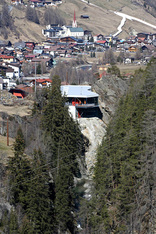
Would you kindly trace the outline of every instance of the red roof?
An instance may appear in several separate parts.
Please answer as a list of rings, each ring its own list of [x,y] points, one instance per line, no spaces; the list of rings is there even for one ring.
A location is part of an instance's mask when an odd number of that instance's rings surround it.
[[[14,92],[13,94],[14,96],[23,98],[23,95],[20,93],[18,93]]]
[[[98,40],[97,43],[99,43],[103,44],[107,41],[105,40]]]
[[[36,79],[36,82],[39,83],[50,82],[51,84],[52,80],[50,79]],[[31,81],[31,82],[35,82],[35,79]]]
[[[138,40],[144,41],[145,39],[145,37],[138,37]]]
[[[50,82],[51,84],[52,80],[50,79],[36,79],[36,82],[41,83],[46,82]]]
[[[31,55],[25,55],[25,58],[34,58],[36,56],[33,54],[29,54]]]
[[[0,58],[4,59],[8,59],[15,58],[13,56],[3,55],[1,53]]]

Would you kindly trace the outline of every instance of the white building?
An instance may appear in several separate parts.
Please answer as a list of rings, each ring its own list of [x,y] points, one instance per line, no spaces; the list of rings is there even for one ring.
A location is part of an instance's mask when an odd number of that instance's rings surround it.
[[[8,67],[11,67],[14,71],[14,77],[17,79],[21,78],[20,77],[20,65],[16,64],[12,64],[10,63],[9,62]]]
[[[82,38],[84,37],[84,32],[83,28],[79,27],[62,26],[62,30],[59,32],[59,36],[60,38],[64,37],[68,37],[69,35],[69,37]]]
[[[15,76],[14,69],[13,69],[10,67],[8,67],[6,71],[6,77],[10,79],[13,79]]]
[[[69,111],[73,119],[84,117],[98,117],[99,113],[98,97],[99,95],[94,92],[91,91],[91,86],[79,85],[62,85],[61,88],[62,95],[64,95],[68,98],[67,99],[66,105],[68,105]]]
[[[46,30],[42,30],[42,34],[47,37],[52,38],[56,38],[69,37],[73,37],[80,38],[80,39],[84,37],[84,31],[81,27],[77,27],[76,17],[75,14],[75,10],[74,13],[74,17],[73,21],[72,26],[65,26],[65,25],[61,27],[58,25],[48,25],[46,26]]]
[[[3,78],[3,85],[4,89],[9,89],[10,87],[10,79],[8,78]]]
[[[0,76],[0,90],[3,90],[3,80]]]

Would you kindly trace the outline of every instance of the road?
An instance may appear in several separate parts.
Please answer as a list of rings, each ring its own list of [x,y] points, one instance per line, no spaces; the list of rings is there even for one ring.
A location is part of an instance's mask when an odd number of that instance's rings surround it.
[[[121,17],[122,17],[121,23],[120,24],[117,29],[118,31],[114,34],[113,35],[114,37],[121,33],[122,32],[122,28],[124,25],[126,21],[126,19],[128,19],[132,21],[133,21],[133,20],[141,23],[148,26],[153,28],[156,29],[156,25],[151,24],[145,21],[132,16],[130,16],[124,13],[118,12],[114,12],[115,14]]]

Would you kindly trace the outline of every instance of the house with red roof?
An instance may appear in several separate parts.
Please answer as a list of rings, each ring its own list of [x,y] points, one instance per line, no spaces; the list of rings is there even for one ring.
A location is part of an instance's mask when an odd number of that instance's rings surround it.
[[[9,62],[9,63],[14,61],[14,56],[10,56],[2,54],[0,54],[0,61],[3,62]]]
[[[30,85],[33,86],[35,85],[35,81],[36,82],[36,86],[43,87],[48,87],[52,82],[52,80],[50,79],[35,79],[37,80],[33,79],[34,80],[30,81]]]

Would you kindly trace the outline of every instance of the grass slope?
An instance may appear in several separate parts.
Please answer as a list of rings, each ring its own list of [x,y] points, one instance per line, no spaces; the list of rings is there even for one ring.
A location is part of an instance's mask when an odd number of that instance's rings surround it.
[[[75,9],[78,26],[82,26],[85,29],[89,29],[93,31],[93,34],[101,33],[107,35],[115,33],[120,23],[122,18],[114,14],[113,11],[118,11],[137,17],[155,25],[156,21],[154,17],[145,11],[142,6],[138,4],[134,4],[129,0],[122,0],[118,1],[114,0],[90,0],[89,2],[101,7],[99,8],[94,7],[79,0],[64,0],[62,5],[59,8],[62,12],[66,12],[62,15],[66,18],[66,21],[71,23],[73,19],[73,13]],[[136,21],[131,21],[127,20],[122,33],[118,36],[121,38],[128,36],[134,32],[142,32],[140,31],[149,32],[155,32],[155,30]],[[90,19],[81,19],[79,15],[85,14],[89,15]]]
[[[155,25],[156,21],[154,17],[148,13],[143,9],[143,6],[135,1],[135,5],[132,0],[89,0],[89,2],[99,6],[98,8],[90,5],[79,0],[63,0],[61,5],[57,7],[62,17],[65,18],[67,25],[71,25],[73,18],[74,11],[75,9],[77,22],[79,27],[83,27],[84,30],[88,29],[92,31],[93,35],[100,33],[106,35],[115,34],[120,23],[122,18],[114,14],[113,11],[119,11],[137,17],[150,23]],[[14,24],[19,35],[19,38],[15,32],[9,31],[9,35],[8,40],[14,42],[20,39],[27,41],[41,41],[45,39],[42,34],[42,29],[46,27],[43,24],[43,15],[46,8],[37,8],[41,24],[41,26],[29,21],[25,17],[25,8],[18,9],[17,7],[13,6],[11,13],[13,18]],[[154,33],[155,30],[138,22],[134,21],[127,20],[123,29],[123,31],[119,36],[119,38],[125,38],[128,36],[141,31]],[[83,19],[79,17],[83,14],[89,15],[89,19]],[[0,39],[4,39],[1,37],[0,35]]]
[[[14,139],[10,138],[9,139],[9,146],[7,146],[7,137],[3,136],[0,135],[0,161],[3,161],[1,162],[6,163],[8,157],[14,156],[13,155],[13,145]]]

